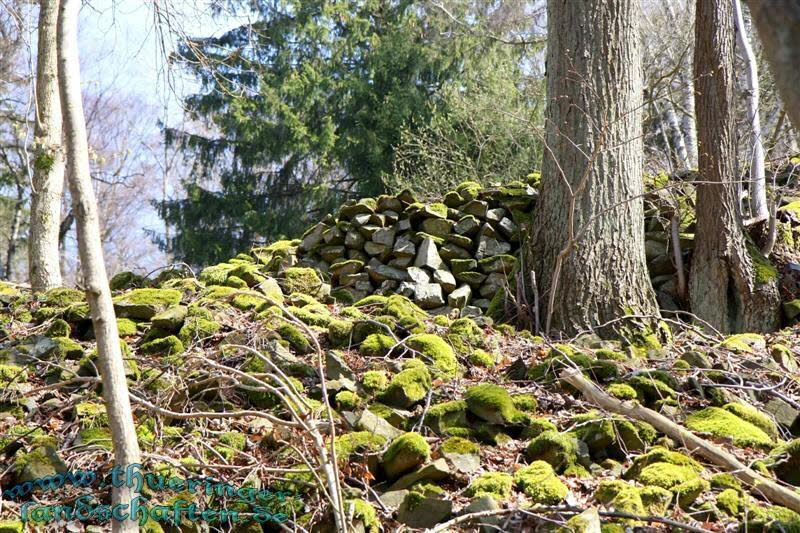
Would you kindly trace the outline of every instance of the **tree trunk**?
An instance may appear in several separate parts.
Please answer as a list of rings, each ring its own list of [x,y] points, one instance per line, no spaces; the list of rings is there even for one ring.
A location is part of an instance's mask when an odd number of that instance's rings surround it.
[[[682,68],[679,75],[679,79],[681,86],[681,91],[682,105],[685,109],[681,121],[681,129],[684,135],[688,161],[690,168],[697,168],[698,161],[697,136],[695,116],[694,93],[694,82],[691,78],[686,76]]]
[[[696,6],[694,74],[695,79],[699,150],[699,174],[702,181],[697,187],[697,224],[693,261],[690,273],[690,295],[693,313],[722,332],[769,331],[777,325],[780,298],[777,289],[777,272],[753,245],[747,245],[738,214],[736,190],[734,121],[732,107],[733,85],[733,51],[734,37],[732,0],[698,0]]]
[[[735,15],[737,40],[739,48],[741,48],[746,69],[745,75],[746,89],[746,106],[750,131],[752,138],[752,153],[748,154],[750,158],[750,199],[751,217],[753,222],[767,220],[769,216],[766,193],[765,162],[765,155],[762,138],[759,106],[760,92],[756,58],[747,36],[741,4],[741,0],[733,0]]]
[[[690,166],[689,158],[683,134],[672,102],[668,101],[665,112],[665,118],[670,130],[672,138],[672,145],[677,165],[682,170],[689,170]]]
[[[550,0],[548,6],[546,143],[540,196],[532,224],[532,240],[526,262],[536,273],[545,328],[570,335],[588,327],[595,328],[628,314],[659,315],[645,263],[642,195],[643,191],[642,94],[639,2],[635,0],[596,0],[589,2],[569,0]],[[600,333],[611,331],[606,328],[600,328]]]
[[[800,31],[800,3],[788,0],[749,0],[748,3],[754,25],[758,32],[777,87],[795,130],[800,132],[800,70]]]
[[[133,421],[117,327],[103,256],[96,202],[90,176],[88,144],[81,96],[79,60],[77,38],[77,26],[80,0],[62,0],[58,21],[58,42],[59,82],[69,168],[69,183],[77,225],[78,246],[84,282],[97,344],[99,366],[103,384],[103,392],[109,419],[116,465],[123,469],[140,462],[140,455]],[[134,491],[128,487],[114,487],[112,500],[114,504],[130,504]],[[139,527],[134,520],[111,521],[114,532],[137,532]]]
[[[59,0],[41,0],[38,28],[38,40],[35,137],[29,248],[29,275],[31,287],[35,291],[44,290],[61,285],[58,239],[61,200],[64,178],[64,154],[61,148],[62,134],[62,117],[59,97],[56,35],[59,4]]]
[[[11,280],[14,274],[14,259],[16,255],[18,242],[20,235],[20,230],[22,218],[22,211],[24,204],[24,194],[25,190],[18,176],[17,181],[17,197],[13,207],[13,214],[11,224],[6,257],[4,275],[7,280]]]

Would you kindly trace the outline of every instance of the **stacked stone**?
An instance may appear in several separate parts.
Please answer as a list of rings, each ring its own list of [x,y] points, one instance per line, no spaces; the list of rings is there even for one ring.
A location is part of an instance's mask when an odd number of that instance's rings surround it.
[[[519,225],[530,216],[536,194],[535,188],[521,181],[492,189],[482,189],[478,183],[467,182],[446,195],[443,203],[420,203],[407,190],[397,195],[351,201],[342,206],[337,216],[329,216],[306,232],[296,252],[301,262],[329,274],[334,291],[346,292],[356,300],[372,294],[398,293],[408,297],[421,307],[434,312],[448,312],[453,309],[462,309],[465,314],[486,311],[492,297],[507,285],[507,276],[515,266],[515,254],[519,247]]]

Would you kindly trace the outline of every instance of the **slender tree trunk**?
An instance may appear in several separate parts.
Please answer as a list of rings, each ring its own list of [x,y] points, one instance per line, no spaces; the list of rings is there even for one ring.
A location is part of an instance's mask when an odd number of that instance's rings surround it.
[[[694,91],[694,80],[685,74],[682,68],[679,75],[679,79],[681,86],[681,91],[682,106],[685,110],[681,118],[681,128],[685,140],[688,162],[690,168],[697,168],[698,162],[697,136],[695,116]]]
[[[670,130],[672,139],[672,144],[676,160],[680,169],[685,170],[690,168],[689,158],[683,133],[672,103],[668,101],[665,112],[665,118]]]
[[[690,295],[693,313],[719,330],[725,332],[754,331],[769,331],[777,325],[780,298],[777,289],[777,272],[754,246],[746,244],[742,225],[738,216],[736,189],[734,121],[732,107],[733,85],[733,53],[734,37],[732,0],[697,0],[694,69],[698,116],[699,172],[702,182],[697,185],[697,225],[693,261],[690,276]]]
[[[760,92],[756,58],[746,33],[746,29],[740,0],[733,0],[735,16],[737,40],[738,45],[742,52],[745,65],[746,95],[746,104],[750,134],[752,138],[752,152],[750,156],[750,215],[754,222],[767,220],[769,216],[769,210],[767,205],[765,167],[765,155],[762,138],[759,106]]]
[[[59,0],[41,0],[38,28],[38,40],[34,166],[32,189],[30,233],[28,253],[29,257],[29,276],[32,289],[38,291],[61,285],[58,240],[61,200],[64,178],[64,154],[61,148],[62,134],[62,123],[61,104],[59,99],[57,54],[56,47]]]
[[[117,467],[124,468],[140,463],[140,455],[133,421],[117,327],[103,256],[96,202],[91,182],[87,136],[81,96],[77,27],[80,0],[62,0],[58,22],[58,41],[59,83],[69,167],[69,183],[77,225],[78,245],[85,287],[97,343],[99,365]],[[112,500],[114,504],[129,504],[134,494],[130,487],[114,487]],[[112,530],[116,532],[138,532],[138,524],[132,520],[112,522]]]
[[[22,219],[22,211],[24,204],[24,189],[19,181],[17,183],[17,197],[14,203],[13,212],[6,256],[4,274],[6,279],[11,280],[13,275],[13,262],[16,255],[19,238]]]
[[[640,13],[638,0],[549,0],[548,7],[546,146],[543,165],[541,193],[532,224],[532,241],[525,262],[535,270],[546,329],[572,334],[586,327],[597,327],[630,313],[658,316],[658,310],[645,264],[642,191],[642,168],[643,164],[641,50],[639,27]],[[599,333],[611,331],[604,327]]]
[[[748,3],[754,25],[758,32],[777,87],[795,130],[800,132],[800,70],[800,30],[800,3],[792,0],[749,0]]]

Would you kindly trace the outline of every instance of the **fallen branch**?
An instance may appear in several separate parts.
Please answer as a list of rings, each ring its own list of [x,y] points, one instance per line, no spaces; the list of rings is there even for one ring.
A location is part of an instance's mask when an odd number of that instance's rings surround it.
[[[737,478],[753,488],[769,500],[800,513],[800,495],[761,475],[744,464],[735,457],[717,446],[695,435],[686,429],[658,413],[633,402],[623,402],[614,398],[606,393],[596,385],[585,378],[577,369],[566,369],[560,373],[560,378],[580,391],[588,400],[609,411],[646,422],[676,441],[693,453],[697,454],[715,464],[724,468]]]

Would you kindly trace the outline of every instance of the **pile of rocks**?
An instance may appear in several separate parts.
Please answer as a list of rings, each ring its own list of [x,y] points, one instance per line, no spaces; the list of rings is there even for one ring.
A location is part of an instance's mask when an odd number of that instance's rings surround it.
[[[520,240],[520,225],[530,217],[537,191],[530,183],[513,182],[499,188],[485,189],[475,182],[465,182],[444,197],[443,203],[420,203],[407,190],[395,196],[383,196],[352,201],[343,205],[337,216],[330,215],[308,230],[303,236],[297,250],[299,262],[330,274],[334,297],[354,301],[373,294],[400,294],[411,299],[422,308],[435,313],[461,309],[467,314],[486,311],[493,296],[507,285],[507,276],[514,268]]]

